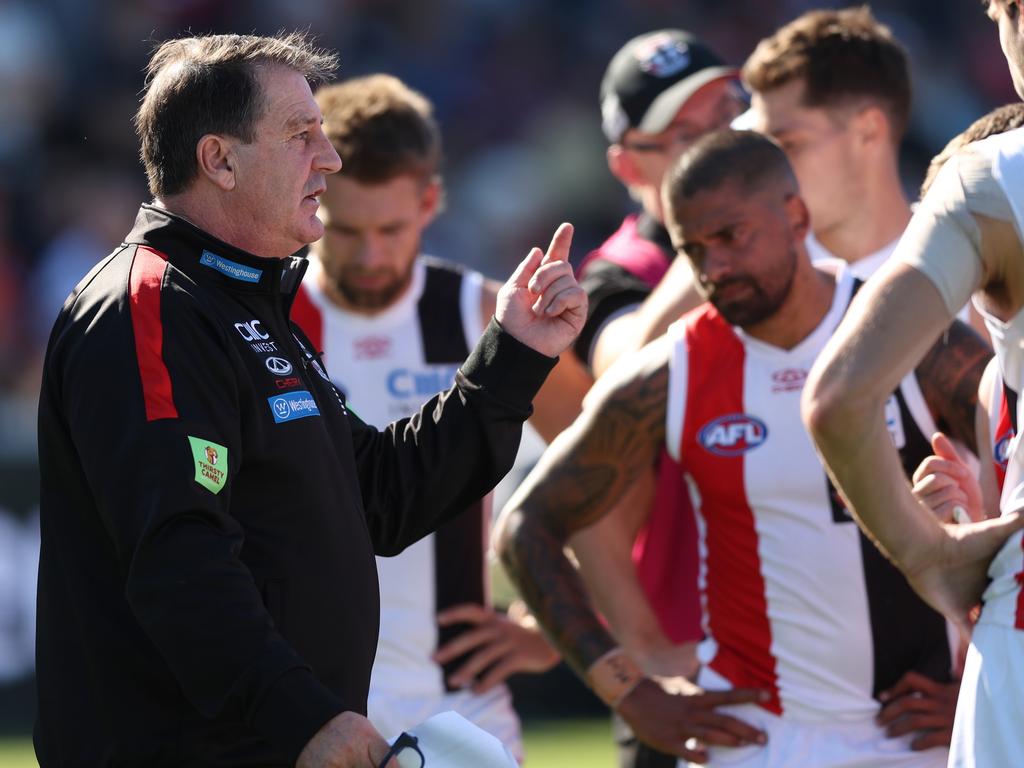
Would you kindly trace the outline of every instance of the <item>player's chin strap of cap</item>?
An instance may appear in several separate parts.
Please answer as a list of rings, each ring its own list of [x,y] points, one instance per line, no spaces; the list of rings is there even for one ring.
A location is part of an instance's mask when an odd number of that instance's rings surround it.
[[[586,681],[598,697],[602,699],[610,708],[614,709],[646,678],[639,667],[625,652],[622,648],[617,647],[610,650],[599,658],[586,670]]]
[[[418,764],[419,768],[424,768],[426,764],[425,758],[418,745],[418,738],[406,732],[402,732],[395,740],[379,764],[379,768],[388,768],[388,762],[394,758],[398,758],[399,762],[399,768],[405,768],[406,763],[398,755],[408,748],[418,756],[419,760]]]

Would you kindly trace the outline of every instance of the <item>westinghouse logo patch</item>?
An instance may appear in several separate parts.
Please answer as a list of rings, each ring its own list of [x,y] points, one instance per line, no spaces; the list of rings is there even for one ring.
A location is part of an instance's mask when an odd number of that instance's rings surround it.
[[[257,283],[261,280],[262,270],[249,267],[204,250],[200,258],[200,264],[215,270],[233,279],[249,283]]]
[[[219,493],[223,489],[228,475],[227,448],[214,442],[191,436],[187,436],[195,464],[195,481],[215,494]]]
[[[268,401],[275,423],[281,423],[312,416],[319,416],[319,408],[308,390],[300,390],[270,397]]]

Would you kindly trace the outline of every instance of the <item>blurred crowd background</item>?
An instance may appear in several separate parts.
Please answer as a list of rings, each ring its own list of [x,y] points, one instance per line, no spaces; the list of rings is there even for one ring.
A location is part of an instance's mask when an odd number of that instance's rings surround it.
[[[851,4],[789,0],[0,0],[0,479],[0,685],[21,686],[31,673],[37,524],[34,512],[35,416],[41,357],[53,321],[70,288],[129,231],[138,204],[148,198],[131,121],[144,80],[143,68],[154,43],[186,32],[273,32],[280,29],[309,29],[323,45],[341,53],[341,78],[380,71],[395,74],[433,99],[446,143],[447,210],[429,232],[425,250],[467,264],[495,277],[504,277],[532,244],[544,244],[559,221],[572,221],[578,228],[573,258],[580,258],[613,231],[631,204],[625,192],[606,170],[597,95],[600,78],[611,55],[632,35],[664,27],[683,27],[694,32],[739,66],[761,38],[808,8]],[[902,149],[906,189],[916,191],[929,158],[949,139],[990,108],[1015,99],[996,33],[977,0],[876,0],[871,7],[909,49],[913,64],[915,106],[909,135]],[[0,729],[10,717],[0,700]]]

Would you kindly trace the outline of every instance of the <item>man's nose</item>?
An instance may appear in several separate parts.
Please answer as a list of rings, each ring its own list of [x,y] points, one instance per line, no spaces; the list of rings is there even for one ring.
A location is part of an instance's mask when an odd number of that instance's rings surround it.
[[[333,145],[320,128],[317,131],[319,144],[315,160],[315,164],[316,170],[324,174],[336,173],[342,169],[342,162],[336,150]]]
[[[731,256],[722,248],[708,248],[705,252],[703,261],[701,265],[701,272],[707,282],[715,283],[719,282],[730,275],[733,270],[733,265]]]
[[[362,239],[357,255],[358,262],[362,267],[370,269],[378,267],[385,262],[386,252],[379,238],[372,233],[367,235]]]

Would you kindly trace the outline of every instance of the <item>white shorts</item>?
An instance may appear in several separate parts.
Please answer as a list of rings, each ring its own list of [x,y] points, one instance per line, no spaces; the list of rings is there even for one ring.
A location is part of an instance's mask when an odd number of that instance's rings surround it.
[[[812,768],[941,768],[946,765],[948,752],[944,747],[918,752],[911,751],[909,744],[912,737],[888,738],[872,718],[865,721],[816,723],[796,722],[776,715],[756,705],[739,705],[719,709],[767,733],[768,741],[764,747],[755,745],[741,748],[709,747],[709,762],[705,765],[715,768],[727,766],[745,768],[792,768],[796,766]],[[698,683],[709,691],[732,687],[722,677],[704,667],[698,677]],[[678,767],[699,768],[696,764],[679,761]]]
[[[965,665],[957,707],[949,765],[958,768],[1000,768],[1004,766],[1024,766],[1024,631],[998,625],[983,623],[975,626]]]
[[[387,740],[391,741],[402,732],[439,713],[452,710],[500,740],[516,758],[518,762],[523,763],[523,751],[520,724],[512,705],[512,699],[507,687],[502,685],[479,696],[469,691],[460,691],[439,695],[421,695],[405,692],[385,692],[371,690],[368,699],[368,718],[374,726]]]

